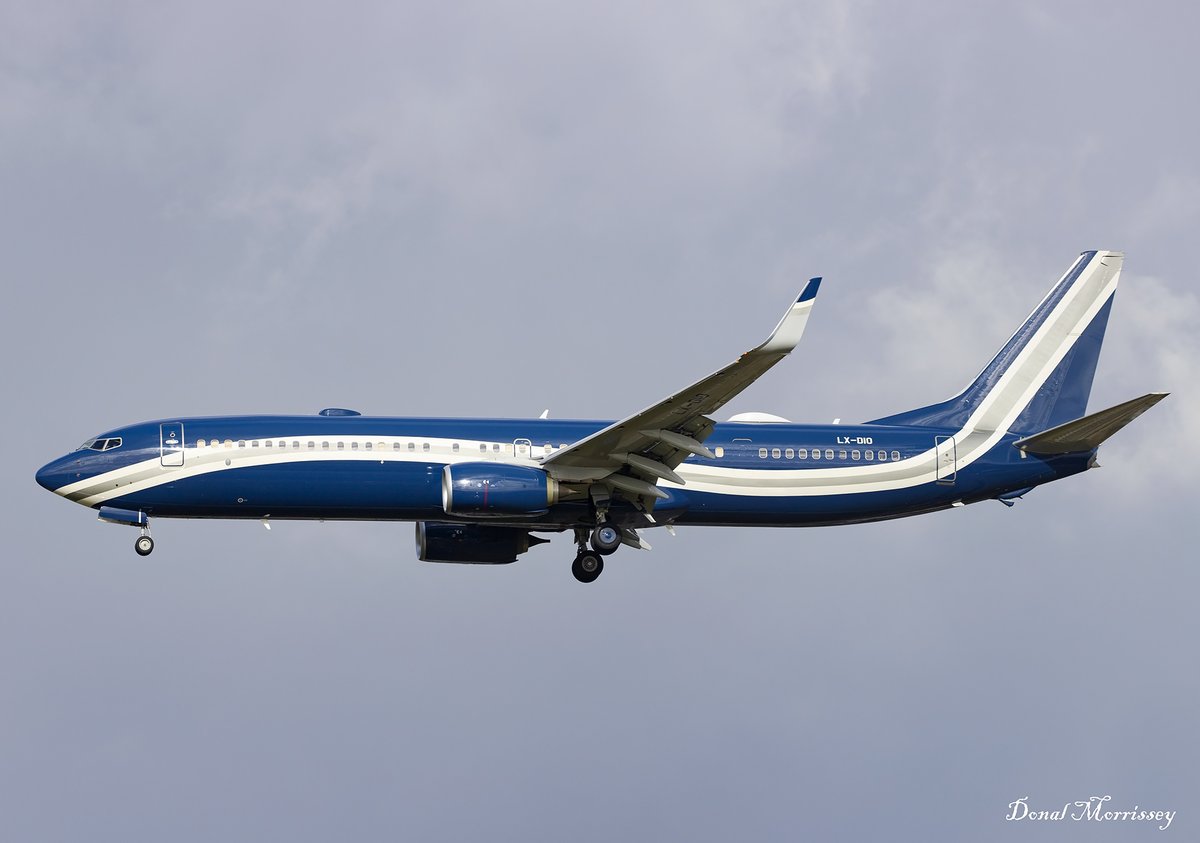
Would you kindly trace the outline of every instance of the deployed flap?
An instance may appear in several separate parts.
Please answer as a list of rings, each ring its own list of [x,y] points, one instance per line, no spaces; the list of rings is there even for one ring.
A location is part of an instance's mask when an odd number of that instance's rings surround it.
[[[820,284],[820,278],[812,278],[790,306],[768,339],[724,368],[638,413],[615,423],[545,458],[542,464],[552,477],[565,481],[602,480],[620,471],[624,477],[640,478],[650,485],[672,476],[674,468],[691,454],[712,457],[701,443],[711,433],[714,423],[707,415],[715,412],[788,354],[801,338]],[[632,484],[618,481],[611,484],[628,496],[643,496]]]
[[[1014,444],[1019,448],[1030,453],[1042,455],[1053,455],[1092,450],[1169,394],[1165,393],[1151,393],[1115,406],[1019,440]]]

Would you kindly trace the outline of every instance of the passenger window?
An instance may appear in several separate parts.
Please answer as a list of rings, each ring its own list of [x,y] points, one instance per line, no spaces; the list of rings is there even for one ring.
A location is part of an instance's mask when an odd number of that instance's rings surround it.
[[[817,460],[821,459],[821,451],[818,449],[813,449],[812,454],[812,459]]]
[[[244,440],[239,440],[237,444],[239,448],[245,448],[246,446],[246,441]]]
[[[765,459],[768,454],[767,448],[760,448],[758,454],[761,459]]]
[[[359,443],[357,442],[352,442],[351,445],[351,450],[358,450],[359,448]]]
[[[415,443],[410,441],[407,446],[407,448],[410,452],[415,451]]]
[[[808,452],[806,448],[801,448],[797,450],[797,458],[803,460],[808,458]]]
[[[400,449],[400,443],[398,442],[394,442],[393,445],[393,450],[395,451],[399,451]]]
[[[845,461],[847,458],[847,451],[843,449],[839,451],[839,459]]]
[[[826,449],[824,452],[825,460],[832,460],[834,457],[834,453],[832,449]]]
[[[892,461],[900,461],[900,452],[894,449],[891,453],[891,457]]]
[[[266,440],[264,443],[265,447],[271,448],[275,444],[270,440]]]
[[[251,442],[251,446],[255,448],[259,447],[259,442],[258,440],[254,440]]]
[[[782,455],[782,451],[778,448],[773,448],[771,452],[772,459],[779,459]]]
[[[307,444],[308,449],[315,449],[315,441],[310,440]]]
[[[548,455],[552,452],[552,447],[549,442],[544,445],[544,453]]]
[[[786,458],[790,460],[795,458],[795,452],[793,448],[787,448],[784,453]]]
[[[861,460],[861,454],[859,450],[851,450],[851,456],[852,460],[857,461]]]
[[[338,442],[337,442],[336,446],[338,450],[344,450],[344,442],[340,441]]]
[[[501,448],[500,444],[496,443],[492,445],[493,449],[493,452],[498,452],[502,449]]]
[[[286,448],[286,442],[282,440],[278,442],[278,447],[282,449]]]
[[[714,449],[714,453],[717,458],[723,458],[724,454],[724,449],[722,446],[718,446]]]
[[[292,448],[297,449],[301,448],[300,447],[300,442],[298,441],[293,441],[292,444]]]
[[[487,452],[487,447],[486,443],[480,443],[479,449],[481,454],[483,454]]]
[[[866,461],[874,461],[874,450],[866,450],[864,455]]]
[[[425,453],[430,451],[430,443],[426,442],[422,444],[422,449]]]
[[[202,439],[198,439],[196,447],[199,448],[204,448],[206,445],[206,440]]]
[[[329,448],[329,442],[327,441],[322,441],[322,449],[324,450],[328,450]]]
[[[460,449],[460,447],[459,443],[455,442],[452,446],[452,450],[454,453],[458,453]]]
[[[367,450],[372,450],[373,446],[371,442],[366,442],[363,447]]]

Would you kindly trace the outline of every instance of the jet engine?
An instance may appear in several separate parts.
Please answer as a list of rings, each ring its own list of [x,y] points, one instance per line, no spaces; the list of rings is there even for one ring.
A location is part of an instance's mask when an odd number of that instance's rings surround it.
[[[546,512],[559,499],[559,484],[540,468],[485,462],[447,465],[443,470],[442,489],[443,508],[446,513],[462,516],[503,516],[538,515]]]
[[[507,564],[516,561],[516,557],[534,545],[544,543],[549,540],[534,536],[522,528],[501,527],[469,524],[464,525],[423,522],[416,522],[416,540],[418,557],[420,561],[475,564]]]

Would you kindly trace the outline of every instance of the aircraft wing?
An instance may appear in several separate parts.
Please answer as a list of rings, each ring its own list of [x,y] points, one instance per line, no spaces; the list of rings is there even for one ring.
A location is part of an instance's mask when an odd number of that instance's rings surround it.
[[[711,459],[715,456],[703,445],[716,423],[709,417],[787,355],[800,341],[822,279],[812,278],[789,308],[767,340],[729,365],[644,410],[615,423],[543,459],[542,464],[546,471],[559,482],[598,481],[614,492],[651,509],[655,499],[667,496],[655,485],[660,478],[683,485],[674,469],[692,453]]]

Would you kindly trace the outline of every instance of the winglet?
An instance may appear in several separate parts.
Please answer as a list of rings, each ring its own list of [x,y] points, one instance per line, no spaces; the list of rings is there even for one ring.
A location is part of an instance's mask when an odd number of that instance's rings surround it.
[[[815,299],[822,281],[821,277],[814,277],[808,282],[798,298],[796,303],[800,303]]]
[[[820,286],[821,278],[817,277],[809,280],[800,294],[784,315],[766,342],[759,346],[756,351],[787,354],[798,344],[804,332],[808,318]]]

